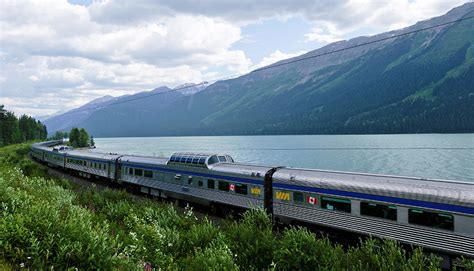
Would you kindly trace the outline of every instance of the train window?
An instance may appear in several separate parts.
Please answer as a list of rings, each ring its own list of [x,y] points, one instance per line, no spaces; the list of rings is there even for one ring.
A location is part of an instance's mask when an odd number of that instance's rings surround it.
[[[342,211],[345,212],[351,212],[351,201],[349,200],[327,197],[322,197],[321,202],[321,207],[328,210]]]
[[[135,169],[134,172],[135,170],[135,175],[138,176],[143,176],[143,170],[141,169]]]
[[[187,156],[183,156],[183,158],[182,156],[179,162],[184,163],[186,162]]]
[[[133,175],[133,168],[129,168],[129,175]]]
[[[199,164],[204,165],[205,163],[205,159],[207,158],[200,158],[199,160]]]
[[[396,206],[392,205],[388,205],[380,204],[365,202],[361,202],[360,205],[360,210],[362,215],[370,216],[387,219],[393,220],[397,220],[397,211]]]
[[[153,178],[153,172],[149,170],[145,170],[144,173],[144,177],[151,178]]]
[[[193,185],[193,178],[194,177],[190,176],[188,178],[188,185]]]
[[[194,164],[198,164],[199,160],[199,157],[195,157],[194,159],[193,157],[192,163]]]
[[[302,203],[304,200],[304,198],[303,193],[297,192],[293,192],[293,198],[294,202]]]
[[[240,184],[236,184],[235,187],[235,193],[240,194],[247,195],[247,185]]]
[[[202,180],[198,180],[198,186],[201,187],[203,186],[203,181]]]
[[[454,230],[454,219],[452,215],[423,210],[415,209],[409,209],[409,224],[416,224],[430,227],[443,229],[448,230]]]
[[[229,183],[224,181],[219,181],[218,188],[218,189],[222,191],[227,191],[228,193],[229,189]]]
[[[207,183],[207,187],[210,189],[214,189],[215,187],[215,181],[212,179],[208,179]]]
[[[192,158],[191,156],[187,158],[186,163],[192,163],[193,157]]]
[[[213,155],[215,156],[211,156],[213,157],[209,158],[208,163],[210,165],[214,164],[219,162],[217,156]]]
[[[226,160],[225,156],[218,156],[219,162],[226,162]]]

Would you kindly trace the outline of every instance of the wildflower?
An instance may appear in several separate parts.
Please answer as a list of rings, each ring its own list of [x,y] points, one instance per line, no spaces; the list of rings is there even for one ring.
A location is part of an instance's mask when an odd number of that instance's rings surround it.
[[[22,268],[26,266],[25,265],[24,263],[20,263],[20,267]]]
[[[168,244],[168,247],[171,247],[172,245],[172,243],[170,241]]]
[[[144,265],[144,270],[147,271],[152,271],[153,269],[152,265],[150,264],[152,263],[145,262]]]

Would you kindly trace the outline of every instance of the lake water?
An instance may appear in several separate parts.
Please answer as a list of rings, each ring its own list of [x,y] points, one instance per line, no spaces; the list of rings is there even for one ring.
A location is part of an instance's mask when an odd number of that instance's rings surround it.
[[[468,181],[474,182],[474,134],[413,134],[411,135],[301,135],[279,136],[224,136],[202,137],[152,137],[130,138],[96,138],[96,151],[153,156],[169,157],[173,152],[191,152],[224,153],[232,156],[236,162],[264,165],[274,165],[332,170],[385,174]]]

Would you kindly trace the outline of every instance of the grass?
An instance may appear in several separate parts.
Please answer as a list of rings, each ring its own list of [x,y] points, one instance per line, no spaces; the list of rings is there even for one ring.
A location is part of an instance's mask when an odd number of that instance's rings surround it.
[[[408,254],[395,241],[368,239],[347,250],[325,238],[319,238],[304,228],[289,228],[276,233],[271,222],[264,212],[257,210],[247,211],[239,221],[227,220],[217,225],[206,218],[198,219],[190,208],[180,211],[171,205],[165,205],[146,199],[138,199],[123,191],[107,189],[98,191],[93,188],[74,192],[65,180],[50,178],[44,168],[25,158],[29,145],[16,145],[0,149],[0,198],[1,202],[0,231],[0,269],[62,269],[141,270],[145,268],[169,270],[183,269],[190,270],[287,270],[304,269],[329,270],[438,270],[439,258],[423,254],[419,248]]]

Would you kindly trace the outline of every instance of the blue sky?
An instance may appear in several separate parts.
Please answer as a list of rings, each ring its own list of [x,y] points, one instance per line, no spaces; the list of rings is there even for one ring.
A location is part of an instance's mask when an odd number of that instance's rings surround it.
[[[242,27],[242,33],[243,39],[233,45],[233,48],[245,51],[248,57],[249,57],[255,62],[260,60],[266,56],[277,50],[288,52],[309,51],[324,45],[316,42],[305,42],[304,35],[310,30],[310,23],[301,18],[291,18],[286,20],[270,19]]]
[[[122,1],[118,0],[51,0],[0,1],[0,104],[17,113],[38,116],[45,116],[69,110],[106,95],[116,96],[150,90],[163,85],[173,87],[186,83],[210,82],[231,76],[245,74],[257,68],[285,59],[297,56],[330,43],[363,35],[370,35],[409,26],[419,21],[444,14],[454,7],[473,1],[463,0],[322,0],[318,1],[308,0],[291,1],[287,0],[260,1],[248,0],[183,0],[179,1],[149,0]]]

